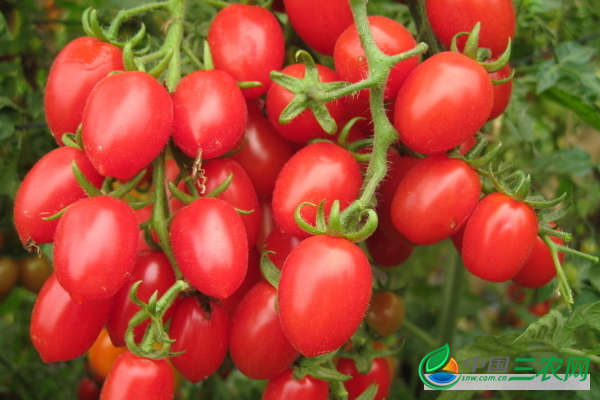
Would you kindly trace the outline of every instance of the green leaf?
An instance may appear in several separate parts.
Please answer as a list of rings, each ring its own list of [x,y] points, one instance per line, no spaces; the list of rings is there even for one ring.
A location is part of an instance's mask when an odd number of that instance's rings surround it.
[[[8,26],[6,22],[6,20],[2,12],[0,12],[0,40],[3,41],[9,41],[13,40],[13,37],[11,33],[8,28]]]
[[[530,325],[519,337],[515,339],[514,343],[522,343],[541,342],[550,346],[556,350],[570,346],[576,342],[573,336],[573,330],[567,327],[567,322],[561,313],[553,308],[549,313]]]
[[[600,302],[597,302],[590,305],[583,310],[581,314],[582,317],[585,322],[597,330],[600,330]]]
[[[455,354],[455,358],[460,368],[464,363],[466,359],[477,357],[489,358],[498,356],[499,353],[508,356],[522,354],[527,346],[528,345],[519,343],[514,343],[519,334],[517,331],[503,335],[499,336],[485,335],[487,336],[479,336],[475,338],[475,343],[471,343],[458,350]]]
[[[449,352],[449,347],[447,343],[445,345],[429,353],[426,357],[427,361],[425,367],[426,373],[430,373],[439,369],[446,365],[450,357]]]
[[[577,147],[574,147],[569,149],[561,150],[533,160],[528,167],[528,172],[543,172],[549,174],[571,174],[575,176],[583,176],[589,174],[593,166],[589,153]]]
[[[585,305],[575,308],[568,320],[565,326],[570,329],[576,329],[582,326],[587,324],[582,314],[588,307],[593,304],[585,304]],[[595,304],[597,303],[592,303]]]

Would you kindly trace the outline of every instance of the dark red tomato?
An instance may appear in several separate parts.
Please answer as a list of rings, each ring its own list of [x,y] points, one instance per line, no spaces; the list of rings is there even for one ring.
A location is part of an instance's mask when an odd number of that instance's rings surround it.
[[[72,171],[72,163],[74,162],[84,174],[96,187],[100,187],[103,181],[103,177],[97,173],[85,153],[75,148],[66,147],[53,150],[40,159],[27,174],[17,192],[14,209],[14,217],[15,225],[21,241],[25,245],[30,239],[38,244],[53,242],[55,233],[59,220],[45,221],[41,218],[50,217],[69,205],[80,199],[87,197],[77,182]]]
[[[326,142],[319,142],[310,145],[296,153],[283,168],[276,182],[272,204],[274,217],[277,224],[283,232],[303,238],[310,236],[296,224],[294,217],[295,210],[302,202],[310,202],[317,205],[325,199],[325,211],[327,216],[334,200],[339,200],[341,209],[345,208],[358,197],[359,191],[362,184],[362,175],[359,165],[350,152],[334,144]],[[309,224],[315,225],[316,207],[304,206],[301,215]]]
[[[241,210],[248,211],[254,211],[250,214],[244,215],[240,215],[245,227],[249,248],[255,244],[261,218],[259,205],[257,196],[251,181],[246,172],[237,162],[231,159],[224,158],[207,161],[202,167],[205,171],[206,183],[206,193],[210,192],[227,179],[229,173],[233,173],[233,179],[229,187],[221,194],[216,198],[226,201],[234,207]]]
[[[369,310],[366,317],[366,321],[367,325],[376,331],[380,336],[388,336],[398,331],[402,325],[404,319],[405,311],[404,303],[402,298],[393,292],[378,292],[373,294],[371,301]]]
[[[509,104],[512,93],[512,80],[500,85],[493,86],[494,95],[493,106],[488,119],[489,120],[496,118],[504,112]],[[489,75],[492,80],[501,80],[510,76],[512,72],[509,64],[506,64],[502,69]]]
[[[225,310],[212,301],[210,303],[211,312],[207,312],[201,305],[198,299],[194,297],[186,297],[179,302],[174,312],[169,330],[169,336],[177,341],[170,347],[173,352],[185,351],[185,353],[171,358],[173,365],[184,377],[192,382],[197,382],[205,379],[216,371],[223,362],[227,351],[229,339],[229,319]]]
[[[282,112],[296,95],[276,83],[273,83],[267,92],[266,105],[267,114],[270,122],[279,134],[286,139],[293,142],[301,143],[305,143],[310,140],[320,137],[326,137],[327,133],[321,128],[312,111],[308,109],[303,112],[290,122],[284,125],[279,123],[279,119]],[[336,122],[339,125],[344,115],[345,105],[345,99],[343,98],[326,103],[331,116]],[[322,65],[317,65],[320,82],[328,82],[341,81],[336,72]],[[294,64],[284,68],[281,72],[296,78],[303,79],[305,75],[305,64]]]
[[[292,155],[293,151],[291,143],[279,136],[269,121],[263,114],[261,109],[256,102],[248,102],[248,122],[245,129],[245,136],[247,141],[242,150],[231,157],[241,165],[247,173],[255,189],[258,196],[270,196],[274,190],[275,182],[280,171]]]
[[[262,274],[260,268],[260,258],[259,254],[255,248],[250,248],[248,258],[248,268],[244,280],[240,286],[233,294],[226,298],[219,299],[219,303],[229,316],[233,315],[235,310],[246,294],[252,287],[262,280]]]
[[[12,289],[16,284],[19,279],[19,265],[14,259],[7,257],[0,257],[0,297],[6,295],[11,292]]]
[[[169,93],[157,80],[147,73],[136,71],[130,71],[109,76],[96,85],[89,96],[83,115],[83,123],[82,138],[86,154],[100,175],[126,180],[132,178],[150,163],[164,148],[170,136],[173,119],[173,105]]]
[[[106,325],[112,341],[115,346],[125,346],[125,333],[128,327],[129,320],[141,309],[131,301],[129,297],[131,288],[136,281],[142,281],[138,288],[137,295],[141,301],[147,302],[156,291],[159,297],[163,295],[175,282],[176,278],[172,267],[164,253],[153,251],[139,252],[135,266],[128,280],[114,296],[113,305]],[[148,320],[134,328],[134,336],[137,344],[142,338],[149,321]],[[164,317],[165,322],[170,316],[173,309],[169,309]]]
[[[292,376],[293,370],[289,369],[280,374],[276,377],[269,380],[263,393],[262,400],[298,400],[302,399],[319,400],[324,400],[328,399],[329,393],[329,386],[328,382],[314,378],[309,375],[298,381],[294,380]]]
[[[528,311],[533,315],[538,316],[536,317],[540,318],[549,313],[551,306],[551,301],[552,300],[548,299],[543,302],[539,303],[538,303],[528,307]]]
[[[353,18],[349,4],[346,0],[329,0],[325,2],[316,0],[284,0],[284,5],[291,24],[300,37],[311,47],[321,53],[329,56],[333,55],[335,44],[341,34],[349,25],[353,23]]]
[[[368,68],[365,53],[362,47],[355,24],[351,24],[342,34],[336,43],[334,51],[334,59],[335,69],[343,81],[358,82],[368,77]],[[390,18],[379,16],[370,16],[369,23],[375,42],[382,52],[391,56],[413,49],[416,43],[410,32],[400,23]],[[385,91],[385,99],[389,100],[395,97],[409,74],[415,69],[418,63],[418,55],[395,65],[390,72]],[[368,97],[368,90],[360,91],[361,96]]]
[[[372,276],[369,261],[359,247],[345,239],[320,235],[308,238],[298,245],[289,255],[282,270],[279,286],[279,296],[278,301],[281,324],[286,335],[294,347],[305,356],[311,357],[333,351],[343,345],[355,332],[365,315],[371,295]]]
[[[92,345],[98,336],[107,319],[113,299],[109,299],[80,304],[75,303],[68,294],[61,286],[56,278],[56,274],[52,274],[42,288],[35,303],[31,319],[30,330],[31,339],[44,362],[64,361],[76,358],[84,354]]]
[[[38,256],[31,256],[24,258],[19,261],[19,283],[27,289],[35,293],[39,292],[45,282],[52,273],[53,269],[49,259],[44,255]]]
[[[371,369],[367,374],[362,374],[357,371],[354,360],[345,358],[340,358],[336,366],[337,370],[342,373],[351,376],[351,379],[343,382],[345,387],[348,392],[348,399],[353,400],[360,396],[371,384],[376,383],[378,386],[377,394],[375,395],[374,400],[383,400],[388,396],[391,384],[391,376],[388,363],[386,358],[374,358]]]
[[[520,270],[532,251],[538,233],[538,221],[535,212],[526,204],[516,201],[501,193],[492,193],[481,200],[474,209],[465,229],[462,247],[462,256],[465,267],[473,274],[485,280],[493,282],[503,282],[512,279]]]
[[[65,133],[75,133],[81,121],[87,98],[95,85],[112,71],[123,71],[122,51],[118,47],[91,37],[81,37],[70,42],[57,56],[50,71],[45,89],[44,102],[45,115],[50,129],[59,145],[63,145],[61,136]]]
[[[393,236],[388,235],[381,227],[381,222],[374,233],[366,239],[366,246],[369,253],[374,262],[383,267],[395,267],[404,262],[410,257],[415,246],[399,232],[394,231]]]
[[[77,396],[78,400],[98,400],[100,397],[101,387],[94,381],[88,377],[84,376],[80,381],[77,390]]]
[[[270,233],[276,226],[273,216],[271,204],[273,203],[271,197],[262,197],[258,199],[261,212],[261,217],[260,226],[256,242],[256,249],[261,253],[268,237]]]
[[[135,212],[127,203],[109,196],[100,196],[80,200],[69,208],[60,219],[56,232],[54,250],[54,263],[57,279],[74,300],[79,303],[83,303],[105,299],[112,297],[118,292],[128,279],[135,265],[139,243],[139,229]]]
[[[222,200],[214,198],[200,198],[178,211],[173,218],[170,227],[170,237],[174,255],[181,271],[187,280],[197,289],[206,295],[222,298],[228,297],[236,291],[242,283],[246,274],[248,262],[248,247],[245,229],[241,217],[230,204]]]
[[[481,22],[479,47],[489,48],[495,56],[501,55],[508,46],[508,41],[514,37],[516,25],[514,7],[511,0],[427,0],[426,5],[426,14],[435,35],[445,47],[449,49],[452,37],[461,32],[470,32],[477,22]],[[458,39],[459,50],[463,48],[466,40],[466,35]]]
[[[520,286],[528,288],[537,288],[547,285],[556,275],[556,269],[553,262],[550,250],[543,240],[538,236],[535,241],[531,254],[521,269],[512,280]],[[551,237],[551,240],[558,244],[563,244],[561,238]],[[560,252],[558,254],[561,263],[564,258],[564,253]]]
[[[277,289],[263,281],[255,285],[247,294],[239,305],[231,320],[231,332],[229,346],[229,352],[236,367],[245,375],[253,379],[268,379],[273,378],[288,368],[299,355],[286,337],[282,329],[275,306],[277,295]]]
[[[172,96],[174,109],[173,132],[173,139],[178,147],[182,149],[188,156],[196,158],[202,148],[202,159],[208,159],[218,157],[233,149],[236,144],[242,136],[247,119],[247,111],[245,99],[235,80],[228,73],[217,70],[204,70],[194,72],[186,76],[181,80]]]
[[[477,132],[487,120],[493,105],[493,86],[487,72],[475,61],[461,54],[452,52],[443,52],[433,56],[418,66],[406,80],[398,95],[394,112],[394,124],[400,135],[400,139],[411,149],[419,153],[428,154],[444,152],[459,145]]]
[[[269,75],[271,70],[280,70],[283,64],[285,51],[283,31],[274,15],[263,7],[240,4],[232,4],[222,9],[213,20],[208,31],[207,38],[215,68],[227,72],[237,81],[256,81],[261,82],[263,86],[242,90],[245,98],[255,98],[267,92],[271,82]]]
[[[129,352],[125,352],[117,359],[106,380],[102,388],[100,400],[127,400],[136,399],[159,400],[169,400],[173,399],[174,387],[174,378],[173,373],[169,364],[165,359],[155,360],[139,357]]]
[[[409,171],[399,185],[391,207],[391,215],[395,226],[407,239],[416,244],[423,245],[434,244],[453,235],[466,220],[479,200],[481,189],[481,184],[478,175],[466,162],[448,157],[444,154],[428,156]]]
[[[282,232],[278,227],[274,227],[266,241],[264,250],[273,251],[274,253],[267,255],[278,269],[281,270],[288,255],[302,240],[301,238]]]

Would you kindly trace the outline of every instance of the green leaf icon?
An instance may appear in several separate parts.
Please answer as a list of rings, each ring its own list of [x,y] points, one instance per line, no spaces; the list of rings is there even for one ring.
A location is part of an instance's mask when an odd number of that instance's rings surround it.
[[[449,353],[450,353],[448,344],[447,343],[443,346],[433,351],[426,355],[425,360],[427,360],[425,365],[425,369],[427,373],[431,373],[443,367],[447,364],[450,357]]]

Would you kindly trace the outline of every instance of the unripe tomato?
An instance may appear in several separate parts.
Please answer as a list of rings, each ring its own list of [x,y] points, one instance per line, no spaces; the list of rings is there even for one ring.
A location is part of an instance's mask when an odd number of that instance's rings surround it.
[[[376,331],[380,336],[388,336],[398,331],[402,325],[404,317],[405,311],[404,303],[401,297],[392,292],[378,292],[373,294],[370,305],[370,308],[367,314],[366,321],[367,325]]]
[[[35,293],[39,292],[45,282],[52,273],[53,269],[48,258],[44,255],[32,256],[20,260],[19,265],[20,269],[19,278],[19,282],[22,286]]]
[[[19,278],[19,266],[17,262],[13,259],[8,257],[2,257],[0,260],[0,297],[4,296],[11,292],[12,289],[16,284]]]

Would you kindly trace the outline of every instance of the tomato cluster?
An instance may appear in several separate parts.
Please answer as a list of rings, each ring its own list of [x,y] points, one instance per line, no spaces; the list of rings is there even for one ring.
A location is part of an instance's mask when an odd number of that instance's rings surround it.
[[[191,382],[202,381],[217,371],[228,354],[236,367],[251,379],[269,379],[262,399],[301,398],[328,399],[329,383],[309,374],[299,379],[295,372],[306,359],[337,351],[350,341],[365,320],[367,333],[376,339],[395,334],[402,325],[405,304],[395,290],[373,291],[372,267],[395,267],[408,259],[415,245],[430,245],[452,237],[469,271],[489,281],[500,282],[512,279],[523,287],[540,287],[556,274],[538,233],[538,219],[532,207],[512,192],[483,193],[476,153],[464,157],[451,149],[473,141],[485,122],[503,113],[510,96],[509,82],[495,88],[492,81],[511,75],[506,68],[492,76],[484,64],[456,51],[443,51],[421,62],[417,54],[390,65],[385,82],[322,102],[289,88],[286,83],[312,79],[323,87],[342,88],[341,82],[359,83],[370,77],[368,59],[347,0],[326,1],[284,0],[283,5],[292,28],[311,50],[330,56],[335,69],[309,62],[285,64],[286,44],[281,21],[267,8],[242,4],[227,5],[215,15],[208,30],[203,69],[196,70],[169,84],[132,62],[131,44],[86,37],[74,40],[59,53],[50,72],[45,95],[46,118],[59,147],[42,158],[25,178],[15,201],[14,218],[21,242],[29,248],[52,242],[55,270],[41,290],[32,314],[31,339],[45,362],[69,360],[88,352],[95,379],[104,381],[101,399],[172,398],[178,372]],[[335,367],[350,378],[344,384],[351,400],[376,382],[378,400],[387,396],[395,366],[383,357],[381,347],[368,341],[367,353],[376,355],[367,371],[351,358],[341,357]],[[399,139],[383,150],[385,177],[372,196],[364,196],[375,174],[365,160],[375,156],[379,123],[368,98],[377,85]],[[417,44],[409,29],[387,17],[371,16],[367,20],[375,46],[388,58],[414,49]],[[442,45],[449,46],[449,37],[472,28],[473,20],[462,25],[439,22],[449,1],[427,1],[427,16]],[[483,20],[479,43],[499,58],[514,32],[499,32]],[[514,19],[511,2],[497,2],[501,16]],[[368,214],[375,202],[378,221],[366,235]],[[110,361],[99,362],[99,353],[111,354]],[[158,55],[173,58],[171,47]],[[287,75],[278,81],[271,70]],[[93,391],[85,381],[79,391]],[[294,118],[282,117],[296,107]]]

